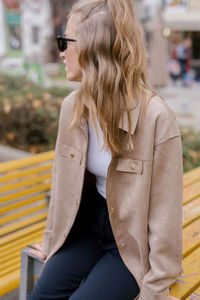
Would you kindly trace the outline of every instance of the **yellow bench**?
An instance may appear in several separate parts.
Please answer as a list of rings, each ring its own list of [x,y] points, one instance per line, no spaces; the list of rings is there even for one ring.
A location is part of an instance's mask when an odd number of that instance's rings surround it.
[[[51,175],[52,161],[54,157],[54,150],[46,153],[38,154],[33,157],[0,164],[0,199],[1,225],[0,234],[1,238],[0,243],[0,259],[2,267],[0,273],[0,296],[5,294],[19,286],[20,268],[20,254],[21,250],[34,241],[41,242],[47,214],[47,209],[46,192],[50,192],[51,182]],[[183,264],[184,272],[170,288],[170,294],[175,297],[188,300],[200,299],[200,201],[200,167],[184,174],[183,211]],[[34,204],[34,206],[29,207],[30,204]],[[21,199],[18,201],[13,201],[17,199]]]
[[[183,179],[184,179],[183,202],[183,266],[184,272],[175,283],[171,286],[171,290],[170,294],[173,296],[184,300],[185,299],[189,300],[200,299],[200,166],[184,174]]]
[[[38,154],[31,157],[16,160],[3,163],[0,164],[0,267],[0,296],[4,295],[13,290],[19,287],[20,273],[20,258],[21,250],[35,241],[41,242],[46,220],[48,207],[48,201],[51,185],[51,174],[54,156],[54,151],[49,151],[44,153]]]

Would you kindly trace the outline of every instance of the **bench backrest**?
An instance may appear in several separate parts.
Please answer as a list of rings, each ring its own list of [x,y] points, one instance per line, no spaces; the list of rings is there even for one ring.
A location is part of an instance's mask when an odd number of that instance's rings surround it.
[[[39,223],[38,222],[46,219],[47,215],[48,203],[47,199],[50,192],[51,184],[52,168],[54,156],[54,151],[50,151],[39,154],[27,158],[6,162],[0,164],[0,238],[0,246],[18,237],[18,235],[23,235],[23,229],[26,230],[28,226]]]

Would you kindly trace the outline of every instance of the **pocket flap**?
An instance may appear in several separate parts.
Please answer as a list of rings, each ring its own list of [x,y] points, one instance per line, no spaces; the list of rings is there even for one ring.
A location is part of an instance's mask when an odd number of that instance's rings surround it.
[[[118,159],[117,166],[116,170],[120,171],[133,173],[137,173],[141,174],[143,170],[143,161],[141,160],[136,160],[127,158],[119,157]]]
[[[66,144],[60,143],[58,145],[58,152],[60,155],[69,159],[77,161],[79,163],[81,163],[82,157],[81,151],[80,153],[76,148],[75,148]]]

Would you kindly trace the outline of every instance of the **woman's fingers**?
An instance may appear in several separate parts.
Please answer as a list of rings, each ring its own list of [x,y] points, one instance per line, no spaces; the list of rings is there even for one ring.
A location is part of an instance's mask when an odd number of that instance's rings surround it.
[[[45,259],[47,257],[40,252],[42,251],[31,249],[30,248],[29,253],[31,253],[36,256],[42,259]]]
[[[171,296],[169,296],[169,300],[179,300],[181,299]]]
[[[42,256],[41,252],[33,249],[31,249],[30,248],[29,253],[33,254],[38,257],[41,258],[42,258]]]
[[[40,244],[36,243],[33,244],[34,249],[31,249],[30,248],[29,253],[31,253],[36,256],[42,259],[46,259],[46,255],[43,255],[42,252],[42,246]]]
[[[40,251],[42,251],[42,246],[39,244],[38,243],[34,243],[33,246],[34,248]]]

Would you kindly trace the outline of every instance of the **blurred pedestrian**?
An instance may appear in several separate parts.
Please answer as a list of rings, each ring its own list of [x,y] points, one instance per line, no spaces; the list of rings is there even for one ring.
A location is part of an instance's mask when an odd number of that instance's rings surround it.
[[[192,66],[191,62],[192,58],[192,42],[191,38],[187,38],[184,43],[185,43],[186,51],[187,55],[186,68],[186,72],[190,72],[192,70]]]
[[[183,81],[183,85],[187,86],[191,84],[192,77],[191,74],[192,68],[191,64],[192,54],[192,41],[190,38],[186,38],[182,43],[178,44],[177,48],[176,49],[176,55],[181,67],[181,70],[180,77]]]
[[[184,74],[185,74],[187,70],[186,69],[186,65],[188,57],[187,48],[184,41],[182,42],[177,45],[176,52],[176,56],[180,64],[181,68],[180,78],[182,79],[184,78]]]
[[[176,83],[178,80],[180,76],[181,70],[180,63],[175,59],[170,59],[167,66],[169,74],[173,82]]]

